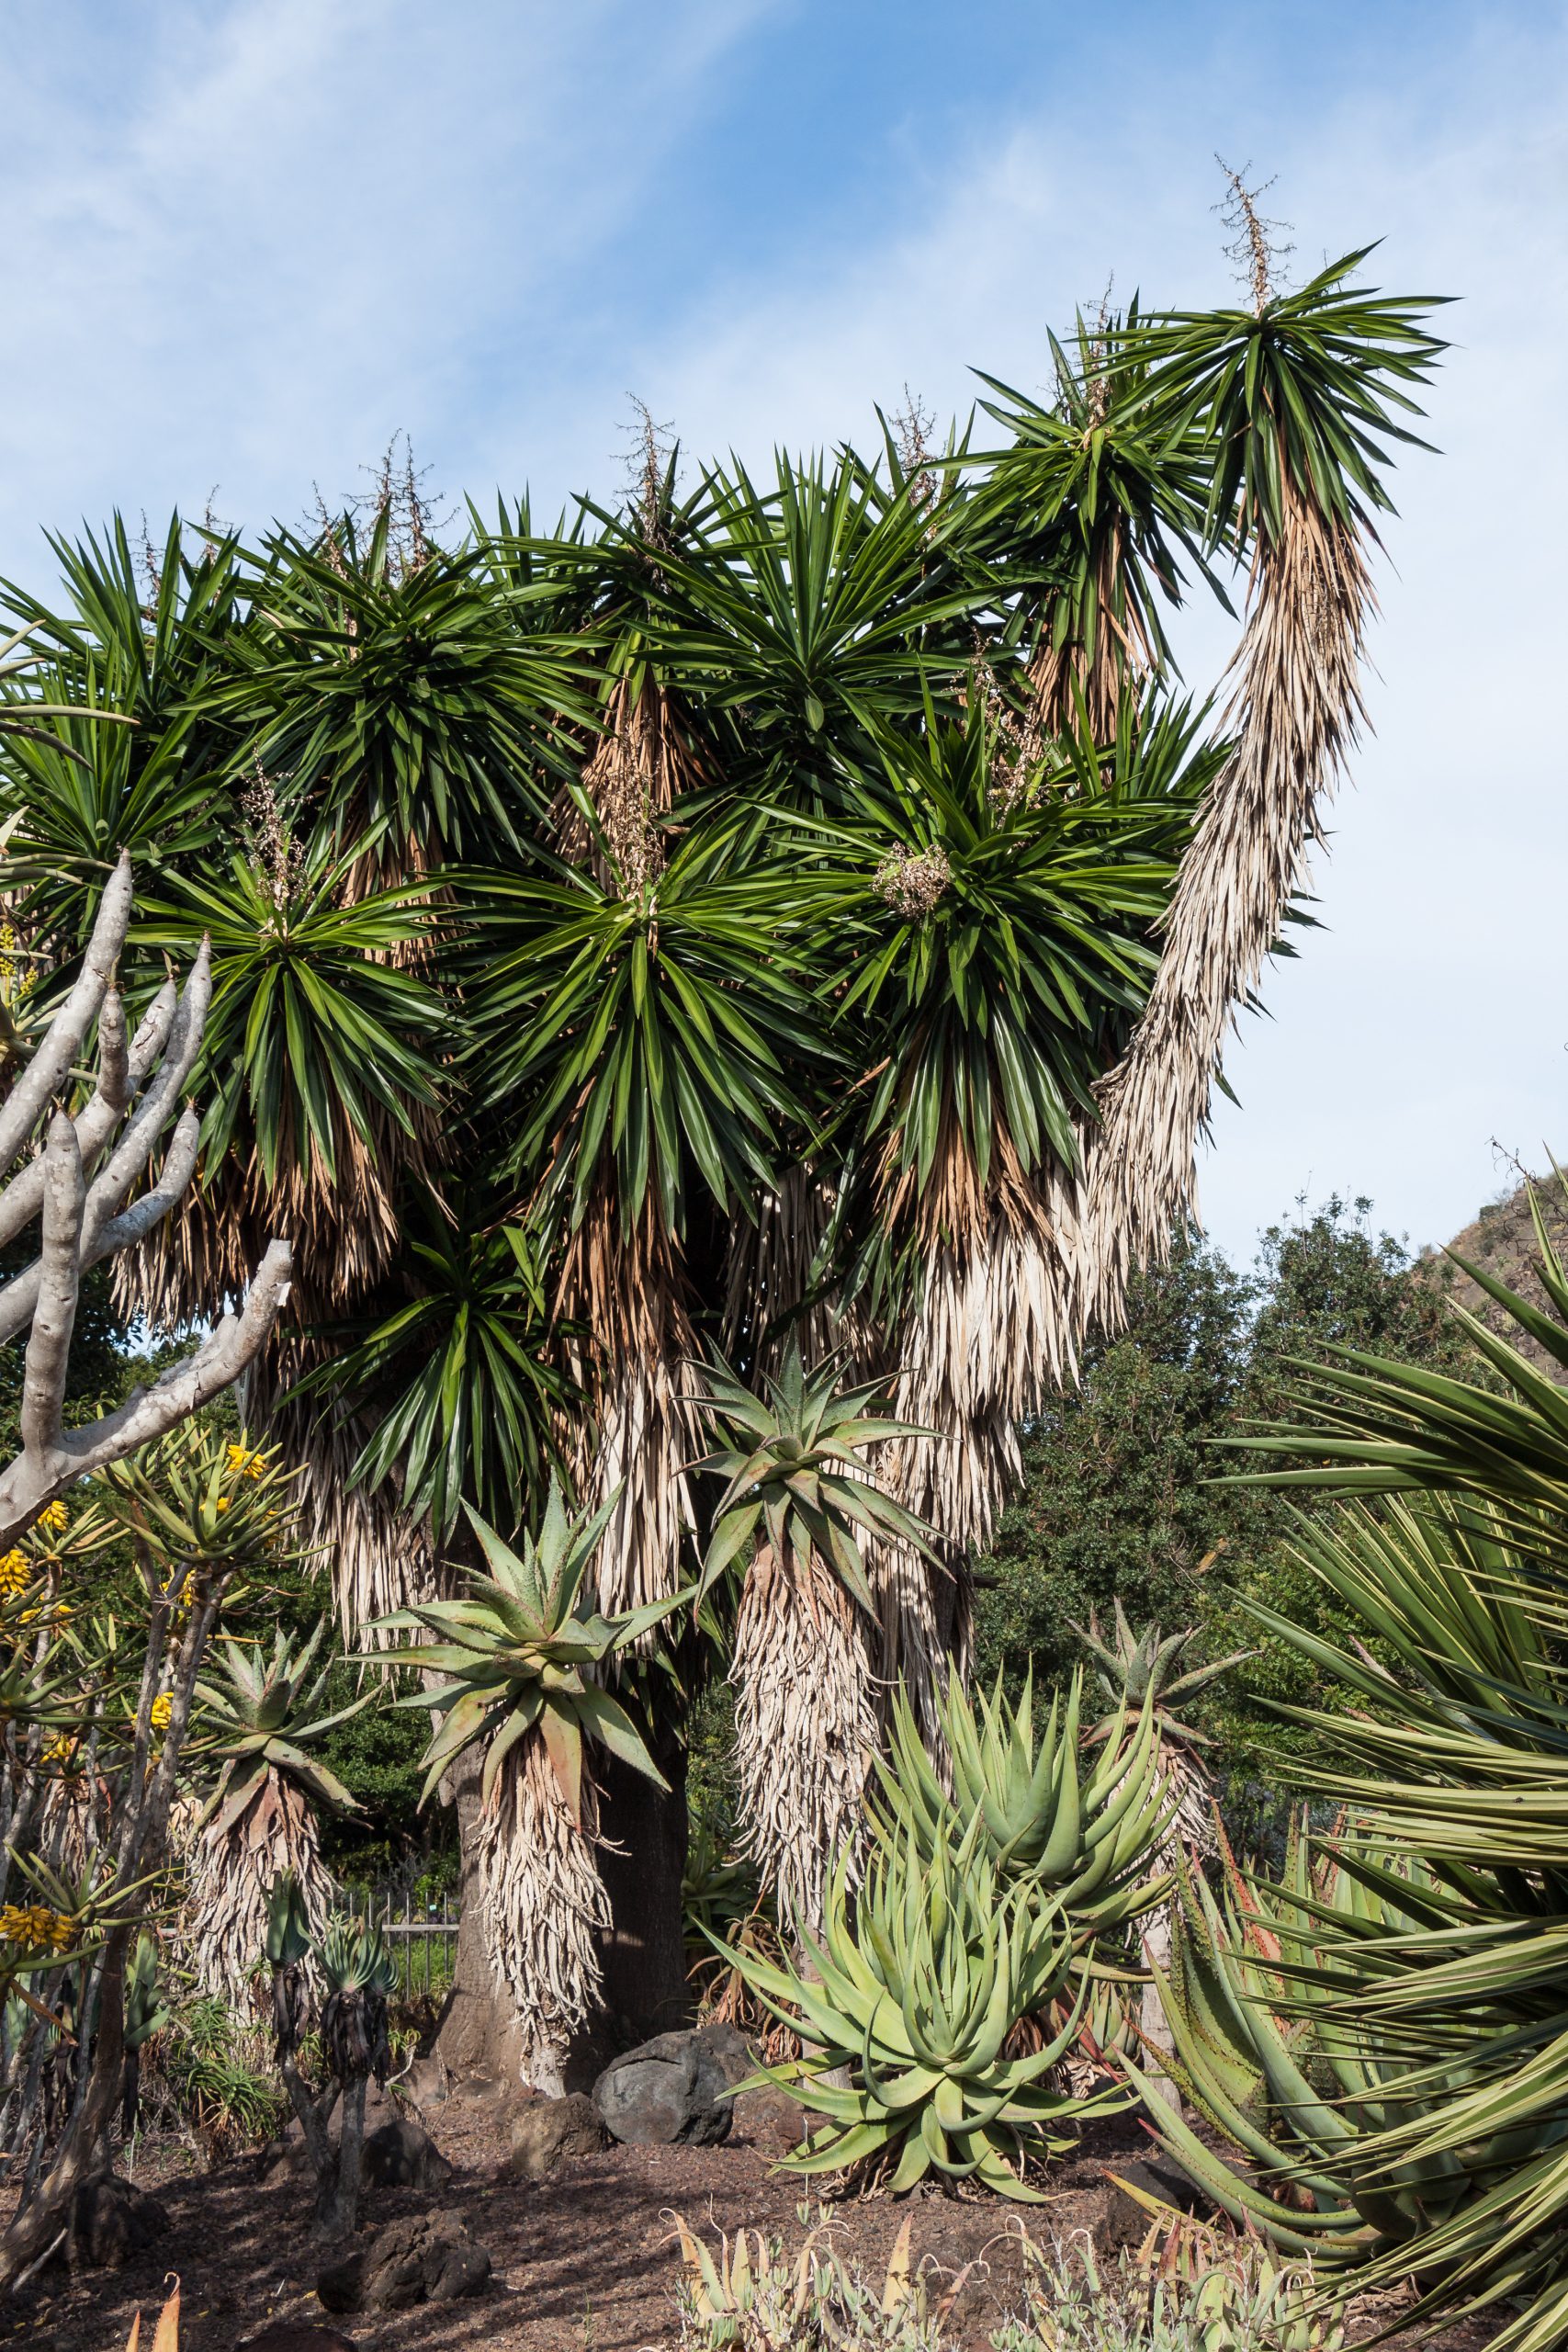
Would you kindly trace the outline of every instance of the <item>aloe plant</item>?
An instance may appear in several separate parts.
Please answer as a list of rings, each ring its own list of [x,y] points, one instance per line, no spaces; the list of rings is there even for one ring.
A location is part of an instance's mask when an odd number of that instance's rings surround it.
[[[425,1602],[380,1621],[386,1629],[425,1634],[394,1654],[427,1679],[399,1703],[428,1710],[435,1720],[426,1755],[423,1802],[471,1748],[480,1750],[480,1871],[486,1939],[492,1965],[515,2005],[536,2086],[558,2090],[567,2036],[588,2014],[602,1980],[595,1932],[609,1920],[593,1850],[598,1797],[587,1749],[597,1744],[660,1786],[667,1786],[626,1709],[594,1677],[689,1596],[682,1593],[612,1617],[600,1614],[583,1599],[586,1575],[618,1498],[589,1515],[569,1517],[558,1482],[552,1480],[538,1536],[525,1532],[515,1551],[473,1511],[469,1514],[490,1573],[468,1570],[462,1598]]]
[[[808,2175],[869,2164],[897,2193],[934,2170],[950,2178],[974,2178],[1010,2199],[1039,2199],[1026,2177],[1028,2163],[1064,2151],[1079,2117],[1110,2111],[1123,2097],[1114,2086],[1084,2100],[1057,2086],[1057,2070],[1077,2039],[1088,2006],[1088,1984],[1067,2003],[1075,1956],[1073,1931],[1057,1901],[1027,1885],[1004,1890],[976,1828],[958,1845],[926,1852],[911,1833],[885,1840],[873,1851],[852,1905],[846,1868],[840,1866],[821,1939],[806,1937],[802,1967],[737,1951],[734,1966],[772,2013],[801,2036],[804,2056],[761,2072],[827,2120],[785,2165]],[[1060,2030],[1027,2055],[1010,2055],[1010,2037],[1021,2018],[1047,2013],[1055,2003],[1068,2010]]]
[[[144,1930],[136,1939],[126,1965],[124,1984],[123,2033],[126,2061],[121,2107],[121,2132],[127,2139],[135,2133],[139,2118],[141,2055],[144,2044],[171,2022],[172,2017],[160,1979],[159,1954],[156,1939]]]
[[[275,2043],[280,2072],[298,2119],[317,2180],[315,2223],[318,2233],[337,2237],[351,2233],[356,2222],[361,2184],[364,2114],[367,2081],[384,2085],[390,2064],[388,2003],[399,1978],[382,1930],[368,1918],[334,1917],[313,1942],[300,1887],[293,1873],[284,1872],[269,1890],[265,1950],[272,1973]],[[313,2094],[299,2071],[298,2048],[312,2015],[306,1961],[310,1962],[325,1990],[319,2026],[330,2079],[323,2094]],[[339,2135],[335,2150],[328,2138],[329,2115],[336,2107]]]
[[[878,1384],[852,1385],[836,1353],[807,1370],[797,1338],[790,1339],[776,1376],[764,1374],[756,1394],[721,1363],[705,1374],[718,1443],[698,1466],[723,1480],[698,1595],[705,1594],[732,1563],[745,1556],[730,1673],[737,1692],[735,1759],[747,1849],[789,1924],[818,1928],[834,1868],[844,1856],[852,1871],[864,1817],[863,1792],[878,1741],[869,1633],[878,1619],[863,1553],[866,1544],[923,1556],[930,1532],[884,1490],[874,1469],[878,1450],[919,1433],[877,1410]]]
[[[953,1777],[950,1794],[925,1748],[908,1695],[900,1690],[892,1712],[888,1759],[879,1764],[883,1806],[890,1822],[911,1832],[926,1854],[956,1841],[973,1822],[1001,1885],[1043,1888],[1056,1897],[1078,1941],[1107,1933],[1164,1898],[1169,1878],[1149,1875],[1168,1815],[1156,1772],[1156,1732],[1149,1707],[1123,1721],[1086,1772],[1080,1738],[1082,1677],[1075,1674],[1065,1695],[1055,1696],[1043,1725],[1035,1726],[1032,1668],[1016,1702],[1008,1701],[999,1674],[992,1692],[971,1697],[953,1677],[938,1707]]]
[[[202,1989],[243,2003],[264,1932],[269,1884],[282,1871],[297,1879],[313,1929],[323,1927],[336,1896],[336,1886],[321,1858],[316,1810],[357,1811],[356,1802],[343,1781],[310,1750],[371,1702],[369,1690],[335,1710],[326,1705],[331,1667],[317,1665],[326,1628],[323,1621],[302,1645],[279,1629],[269,1652],[260,1644],[225,1638],[197,1690],[196,1734],[187,1751],[195,1759],[219,1763],[215,1784],[199,1814],[186,1860],[189,1892],[184,1931]]]

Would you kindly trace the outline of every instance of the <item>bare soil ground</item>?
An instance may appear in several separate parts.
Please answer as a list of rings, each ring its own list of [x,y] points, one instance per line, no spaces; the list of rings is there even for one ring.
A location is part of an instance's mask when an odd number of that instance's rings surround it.
[[[483,2298],[390,2314],[329,2318],[313,2293],[323,2251],[310,2237],[310,2191],[299,2179],[262,2180],[254,2157],[201,2173],[184,2149],[143,2149],[135,2177],[167,2205],[172,2227],[152,2250],[118,2271],[47,2272],[0,2313],[0,2344],[37,2352],[121,2352],[136,2310],[152,2319],[172,2272],[183,2282],[182,2352],[228,2352],[277,2320],[334,2327],[356,2346],[389,2352],[630,2352],[675,2345],[676,2212],[711,2240],[743,2226],[778,2236],[792,2252],[818,2218],[805,2183],[778,2170],[773,2154],[737,2136],[716,2148],[615,2146],[538,2184],[504,2178],[505,2120],[491,2103],[448,2101],[429,2117],[437,2143],[458,2169],[440,2197],[388,2189],[367,2194],[364,2227],[431,2208],[457,2211],[494,2261],[494,2286]],[[1058,2166],[1049,2204],[1028,2209],[921,2189],[910,2200],[852,2198],[829,2208],[834,2245],[878,2279],[905,2214],[913,2211],[912,2252],[952,2278],[970,2266],[952,2315],[953,2339],[967,2352],[985,2352],[989,2331],[1020,2297],[1020,2221],[1043,2239],[1096,2228],[1106,2213],[1105,2163],[1146,2152],[1148,2144],[1134,2120],[1122,2118],[1087,2132],[1079,2152]],[[1445,2352],[1476,2352],[1495,2331],[1478,2326],[1419,2339]]]

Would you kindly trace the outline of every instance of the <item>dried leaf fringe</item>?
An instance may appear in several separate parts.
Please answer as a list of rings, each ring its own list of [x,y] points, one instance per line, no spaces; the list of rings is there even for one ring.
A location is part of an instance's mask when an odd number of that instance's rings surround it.
[[[831,1876],[846,1849],[853,1852],[864,1830],[864,1787],[878,1740],[868,1645],[853,1604],[837,1578],[814,1555],[807,1573],[764,1546],[753,1556],[742,1589],[729,1679],[735,1690],[736,1761],[745,1846],[778,1900],[780,1917],[813,1933],[820,1931]]]
[[[562,2069],[570,2036],[594,2010],[603,1986],[598,1939],[612,1925],[609,1902],[594,1859],[592,1820],[580,1828],[572,1822],[536,1730],[513,1748],[502,1766],[491,1804],[480,1813],[478,1847],[484,1934],[492,1969],[512,1999],[522,2032],[525,2077],[537,2090],[555,2097],[563,2090]],[[592,1792],[584,1778],[585,1816]]]
[[[291,1870],[299,1881],[312,1941],[321,1936],[341,1898],[340,1888],[322,1860],[315,1816],[304,1792],[271,1767],[254,1800],[232,1827],[220,1833],[216,1823],[198,1832],[187,1814],[185,1855],[187,1892],[178,1920],[177,1941],[202,1993],[221,1998],[243,2016],[253,2009],[257,1964],[265,1950],[268,1894],[278,1876]]]
[[[697,1524],[687,1466],[706,1450],[707,1439],[695,1400],[703,1384],[693,1369],[696,1340],[685,1302],[683,1269],[649,1193],[641,1219],[629,1237],[621,1231],[618,1210],[606,1187],[600,1186],[567,1250],[556,1305],[567,1368],[588,1401],[588,1412],[563,1419],[558,1435],[577,1491],[586,1507],[595,1508],[619,1487],[617,1505],[597,1553],[594,1570],[599,1606],[609,1612],[623,1611],[676,1591],[682,1579],[682,1553]]]
[[[1101,1088],[1102,1132],[1091,1146],[1085,1254],[1087,1317],[1108,1330],[1120,1323],[1131,1269],[1168,1253],[1171,1235],[1194,1201],[1196,1146],[1205,1129],[1227,1026],[1256,987],[1321,830],[1321,802],[1333,791],[1364,718],[1359,671],[1365,628],[1374,599],[1359,528],[1325,514],[1286,477],[1281,537],[1264,544],[1255,568],[1253,605],[1237,659],[1241,683],[1225,718],[1236,742],[1184,858],[1167,918],[1159,972],[1124,1060]]]
[[[604,847],[596,842],[579,803],[569,791],[558,795],[547,818],[560,854],[574,865],[589,865],[603,888],[636,896],[664,868],[667,853],[663,820],[679,796],[708,781],[705,764],[682,723],[676,696],[646,670],[637,679],[623,675],[612,690],[602,737],[581,771],[581,783],[598,820]]]

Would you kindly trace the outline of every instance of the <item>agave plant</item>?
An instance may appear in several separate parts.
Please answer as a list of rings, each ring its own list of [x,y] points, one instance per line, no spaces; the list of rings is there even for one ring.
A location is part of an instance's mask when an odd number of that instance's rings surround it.
[[[1070,2000],[1075,1937],[1058,1903],[1027,1886],[1003,1891],[977,1833],[928,1855],[912,1836],[885,1842],[873,1851],[852,1899],[843,1862],[836,1873],[821,1939],[806,1936],[801,1966],[737,1952],[735,1964],[750,1988],[806,2044],[802,2058],[761,2071],[828,2120],[786,2165],[807,2175],[867,2164],[898,2193],[935,2170],[949,2179],[974,2178],[1008,2199],[1037,2199],[1025,2174],[1029,2164],[1065,2150],[1077,2118],[1110,2111],[1123,2097],[1114,2085],[1083,2100],[1057,2086],[1057,2070],[1075,2042],[1087,2008],[1088,1986]],[[1021,2018],[1045,2013],[1059,2003],[1067,2012],[1058,2030],[1026,2057],[1008,2055],[1010,2037]]]
[[[927,1535],[911,1515],[878,1487],[867,1468],[867,1450],[915,1434],[907,1425],[874,1414],[877,1385],[845,1385],[840,1360],[829,1357],[807,1374],[797,1341],[791,1341],[777,1378],[766,1374],[759,1396],[720,1363],[706,1375],[719,1445],[697,1466],[723,1479],[698,1595],[705,1594],[731,1564],[747,1554],[729,1676],[736,1688],[736,1760],[748,1850],[777,1900],[781,1920],[813,1930],[820,1928],[829,1883],[841,1856],[852,1871],[863,1821],[863,1791],[877,1744],[867,1624],[876,1614],[861,1550],[865,1540],[924,1553]]]
[[[268,1890],[280,1872],[293,1875],[313,1932],[324,1926],[337,1891],[321,1856],[316,1808],[347,1813],[357,1804],[341,1780],[308,1750],[370,1703],[369,1690],[339,1708],[323,1711],[332,1665],[316,1666],[326,1626],[321,1623],[299,1646],[286,1630],[276,1633],[270,1657],[260,1644],[226,1638],[210,1674],[197,1685],[198,1712],[190,1757],[219,1761],[217,1781],[198,1817],[186,1860],[188,1891],[183,1932],[201,1989],[243,2004],[265,1934]]]
[[[583,1606],[584,1586],[616,1498],[591,1514],[569,1517],[558,1482],[552,1479],[538,1537],[525,1533],[516,1552],[474,1512],[468,1513],[490,1572],[467,1571],[465,1596],[393,1613],[385,1627],[434,1637],[403,1645],[396,1657],[430,1679],[399,1703],[428,1709],[435,1718],[425,1761],[424,1800],[469,1749],[481,1749],[479,1857],[484,1927],[491,1963],[512,1998],[522,2032],[525,2073],[537,2087],[557,2091],[569,2037],[591,2011],[602,1976],[595,1935],[608,1921],[606,1899],[594,1858],[598,1795],[587,1750],[594,1743],[661,1787],[665,1784],[629,1714],[592,1676],[668,1614],[681,1595],[611,1618]]]

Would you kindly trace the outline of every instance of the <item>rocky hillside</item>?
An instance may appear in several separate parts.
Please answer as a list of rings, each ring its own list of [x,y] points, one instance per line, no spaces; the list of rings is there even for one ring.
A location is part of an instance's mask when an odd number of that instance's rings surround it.
[[[1455,1256],[1481,1268],[1545,1309],[1549,1305],[1536,1271],[1537,1243],[1530,1204],[1532,1188],[1555,1248],[1568,1261],[1568,1190],[1554,1174],[1524,1182],[1482,1209],[1477,1217],[1448,1245]],[[1435,1276],[1451,1297],[1483,1319],[1489,1327],[1518,1343],[1517,1329],[1472,1279],[1436,1251],[1429,1260]],[[1524,1351],[1552,1377],[1568,1384],[1568,1369],[1555,1363],[1535,1341],[1524,1340]]]

